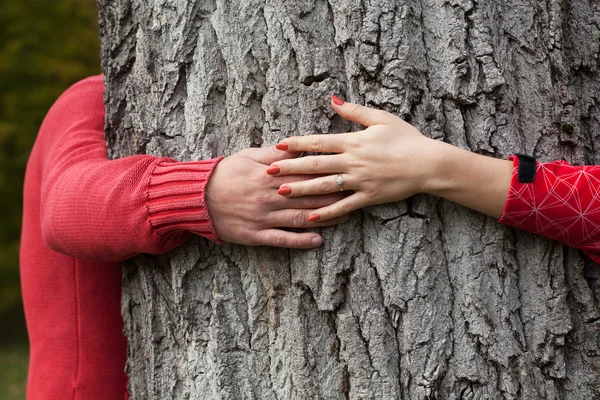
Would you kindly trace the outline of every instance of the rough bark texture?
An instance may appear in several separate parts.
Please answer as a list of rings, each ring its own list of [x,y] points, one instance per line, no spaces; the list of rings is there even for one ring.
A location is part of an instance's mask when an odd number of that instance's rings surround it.
[[[437,198],[421,195],[408,201],[362,210],[343,226],[323,230],[325,244],[315,251],[292,251],[213,244],[199,238],[165,256],[141,256],[129,261],[124,274],[123,314],[129,343],[130,390],[134,399],[587,399],[600,397],[600,268],[571,248],[498,225],[494,220]],[[600,4],[593,0],[296,0],[153,0],[99,0],[106,80],[107,136],[113,158],[145,152],[188,160],[227,155],[250,146],[271,145],[286,136],[319,132],[335,133],[357,129],[331,113],[328,94],[390,111],[414,123],[424,134],[484,154],[503,158],[518,151],[533,154],[545,162],[563,157],[573,163],[600,163],[600,108]]]

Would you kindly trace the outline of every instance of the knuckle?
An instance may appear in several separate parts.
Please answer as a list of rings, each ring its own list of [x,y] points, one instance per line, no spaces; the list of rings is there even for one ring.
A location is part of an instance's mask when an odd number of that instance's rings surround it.
[[[361,168],[365,166],[365,162],[363,160],[356,158],[352,158],[347,161],[347,166],[351,168]]]
[[[319,171],[321,162],[320,161],[317,157],[313,157],[315,158],[311,158],[308,164],[308,171],[312,173],[318,172]]]
[[[328,180],[324,179],[319,182],[319,187],[321,191],[327,193],[331,191],[331,184]]]
[[[267,205],[272,203],[273,201],[273,195],[269,193],[262,193],[258,195],[257,195],[254,202],[260,205]]]
[[[352,208],[351,204],[348,202],[341,202],[339,205],[339,209],[341,210],[343,214],[347,214],[351,212],[351,208]]]
[[[268,213],[258,212],[257,213],[253,213],[251,218],[249,219],[255,224],[259,227],[267,226],[268,224]]]
[[[286,240],[284,236],[280,234],[277,234],[273,236],[272,240],[272,244],[277,247],[285,247],[286,245]]]
[[[348,136],[346,140],[345,139],[344,148],[345,150],[354,149],[361,147],[361,142],[359,137],[358,134],[353,134]]]
[[[323,142],[322,138],[316,137],[311,140],[310,147],[311,151],[315,152],[319,152],[322,148],[323,146]]]
[[[291,222],[294,228],[295,227],[300,227],[304,225],[304,213],[300,211],[297,211],[293,213]]]
[[[256,174],[251,180],[255,182],[257,184],[261,186],[267,186],[271,185],[274,180],[274,177],[265,173],[259,173],[261,174]]]

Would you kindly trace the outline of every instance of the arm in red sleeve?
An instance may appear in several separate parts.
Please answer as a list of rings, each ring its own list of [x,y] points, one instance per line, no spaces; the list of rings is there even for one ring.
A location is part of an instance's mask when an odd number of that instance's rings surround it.
[[[50,110],[41,128],[36,146],[42,146],[41,230],[45,243],[54,250],[77,258],[104,262],[119,261],[138,253],[162,253],[184,242],[189,231],[213,240],[218,240],[206,208],[204,193],[209,178],[219,159],[194,162],[177,162],[171,159],[142,155],[113,160],[107,158],[103,129],[105,113],[103,101],[103,85],[101,77],[93,77],[80,82],[65,92]]]
[[[504,211],[499,222],[568,244],[573,247],[581,249],[596,262],[600,262],[600,166],[573,166],[563,161],[544,163],[537,162],[535,180],[531,183],[520,183],[518,177],[518,157],[513,157],[514,166],[510,189]]]

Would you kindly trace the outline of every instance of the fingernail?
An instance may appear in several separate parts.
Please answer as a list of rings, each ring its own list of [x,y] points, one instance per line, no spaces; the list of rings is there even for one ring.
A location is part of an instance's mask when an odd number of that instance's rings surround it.
[[[281,195],[288,195],[292,193],[292,189],[291,188],[286,186],[282,186],[278,191],[278,194]]]
[[[317,245],[323,244],[322,243],[322,241],[320,237],[313,237],[311,240],[311,244],[316,246]]]
[[[315,222],[320,220],[320,216],[316,214],[313,214],[309,216],[308,221],[311,222]]]
[[[338,97],[332,94],[331,97],[332,101],[337,105],[340,106],[344,104],[344,101]]]
[[[272,166],[266,170],[267,174],[272,175],[276,175],[280,173],[280,169],[279,167],[275,165],[276,166]]]
[[[288,144],[286,143],[278,143],[275,147],[279,150],[285,151],[288,150]]]

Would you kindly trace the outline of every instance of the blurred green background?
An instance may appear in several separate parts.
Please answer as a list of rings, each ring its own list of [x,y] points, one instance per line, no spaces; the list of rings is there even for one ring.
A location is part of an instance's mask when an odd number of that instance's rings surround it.
[[[0,328],[0,398],[7,400],[24,399],[28,356],[27,337],[21,301],[18,258],[21,217],[23,177],[28,157],[44,115],[57,97],[73,83],[87,76],[100,73],[99,46],[96,4],[94,0],[0,0]]]

